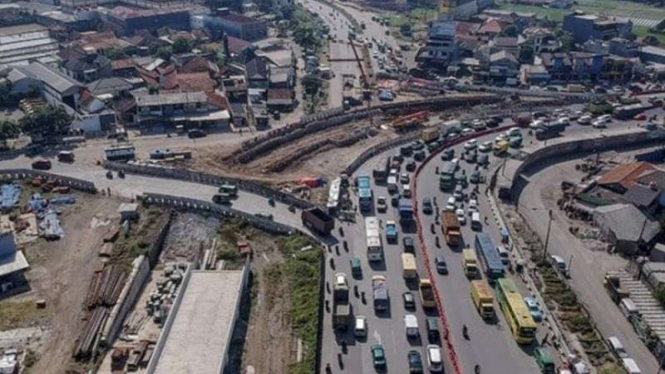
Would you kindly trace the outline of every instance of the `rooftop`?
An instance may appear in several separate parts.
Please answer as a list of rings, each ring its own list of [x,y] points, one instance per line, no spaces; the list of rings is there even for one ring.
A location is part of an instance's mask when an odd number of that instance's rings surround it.
[[[21,67],[22,71],[32,78],[43,82],[57,91],[63,93],[73,88],[82,86],[81,84],[73,79],[58,71],[52,69],[38,62],[36,62],[25,67]]]
[[[634,184],[637,178],[638,178],[646,172],[657,169],[653,165],[647,162],[635,162],[621,165],[615,167],[611,170],[603,175],[601,177],[598,181],[599,186],[600,185],[620,184],[623,188],[628,189]]]
[[[615,204],[599,207],[594,209],[594,219],[606,228],[612,231],[618,240],[633,241],[637,241],[641,239],[645,242],[650,242],[660,231],[660,226],[658,222],[651,220],[642,213],[639,209],[632,205],[628,204]]]
[[[227,20],[231,22],[242,24],[249,24],[253,23],[262,22],[261,21],[255,18],[245,16],[240,14],[230,13],[229,14],[220,16],[221,19],[223,19]]]
[[[208,98],[204,92],[190,92],[188,93],[164,93],[152,95],[144,93],[138,94],[135,96],[137,105],[142,106],[150,106],[180,104],[206,102]]]
[[[160,336],[160,340],[165,339],[164,348],[159,356],[153,356],[153,360],[158,360],[153,373],[158,374],[182,374],[186,373],[207,374],[217,374],[221,372],[224,358],[235,318],[237,304],[242,293],[243,277],[244,270],[236,271],[204,271],[194,270],[181,290],[182,294],[177,297],[182,298],[180,305],[172,311],[174,315],[171,329],[162,333],[167,336]]]
[[[27,24],[25,25],[20,25],[0,28],[0,37],[13,35],[27,33],[31,32],[46,31],[49,29],[38,24]]]
[[[644,207],[648,207],[660,196],[661,192],[658,188],[651,188],[638,184],[634,184],[622,197],[625,201],[634,205],[640,208]]]

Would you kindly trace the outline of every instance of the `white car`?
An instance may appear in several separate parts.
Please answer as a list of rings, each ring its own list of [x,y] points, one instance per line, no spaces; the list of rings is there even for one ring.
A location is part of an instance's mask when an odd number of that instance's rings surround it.
[[[348,289],[348,285],[347,278],[345,273],[336,273],[335,276],[335,287],[338,288],[344,288]]]
[[[478,150],[481,152],[490,152],[492,149],[492,142],[490,141],[485,141],[487,142],[483,142],[480,146],[479,144]]]
[[[446,205],[444,209],[445,211],[450,212],[454,212],[456,210],[456,206],[455,205],[447,204]]]
[[[476,139],[471,139],[464,144],[464,149],[467,150],[471,150],[475,149],[478,145],[478,143]]]
[[[515,127],[508,130],[507,130],[505,134],[507,138],[518,136],[521,136],[522,135],[520,129],[516,127]]]
[[[459,209],[455,211],[455,212],[458,218],[458,220],[461,225],[465,225],[466,223],[465,213],[463,209]]]
[[[494,143],[498,143],[502,141],[507,140],[508,137],[504,134],[502,133],[494,139]]]
[[[456,203],[456,198],[454,196],[450,196],[447,201],[447,204],[450,205],[455,205]]]
[[[587,125],[592,123],[593,119],[593,117],[589,115],[583,115],[576,121],[581,125]]]
[[[606,122],[605,121],[597,120],[592,123],[592,127],[597,128],[606,128],[607,126]]]
[[[473,134],[475,131],[471,128],[467,128],[463,129],[461,133],[462,135],[466,135]]]
[[[457,133],[451,133],[449,134],[448,134],[446,138],[449,140],[453,140],[458,138],[459,136],[459,134]]]
[[[457,158],[453,158],[451,161],[452,164],[455,165],[455,166],[456,171],[459,167],[459,159]]]
[[[544,121],[542,120],[535,120],[529,124],[529,128],[533,129],[537,129],[541,127],[544,123]]]
[[[477,200],[473,199],[469,201],[468,208],[468,212],[470,216],[473,212],[478,212],[478,204]]]

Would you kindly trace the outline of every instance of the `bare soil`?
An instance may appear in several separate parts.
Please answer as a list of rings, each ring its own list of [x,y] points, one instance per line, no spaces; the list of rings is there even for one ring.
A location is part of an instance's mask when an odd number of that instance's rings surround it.
[[[117,212],[120,200],[77,194],[76,205],[59,207],[61,224],[66,234],[62,239],[48,242],[41,238],[25,246],[25,254],[30,264],[30,269],[25,276],[31,287],[30,291],[12,298],[4,303],[28,302],[33,305],[35,300],[45,299],[47,304],[43,318],[40,312],[33,314],[45,332],[37,349],[37,361],[31,369],[31,373],[61,373],[78,369],[77,364],[69,367],[75,342],[84,324],[84,316],[83,305],[104,236],[109,228],[103,223],[119,219]]]

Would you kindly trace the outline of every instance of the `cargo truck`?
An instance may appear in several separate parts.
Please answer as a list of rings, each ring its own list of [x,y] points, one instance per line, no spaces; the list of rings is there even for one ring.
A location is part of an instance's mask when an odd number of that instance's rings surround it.
[[[313,230],[321,235],[328,235],[334,228],[334,219],[324,212],[324,211],[317,207],[308,209],[302,211],[301,218],[304,225],[309,228]]]
[[[461,240],[460,225],[457,216],[454,212],[446,211],[441,211],[442,219],[442,223],[441,223],[443,231],[446,241],[449,246],[458,246]]]
[[[407,280],[415,280],[418,276],[416,264],[416,260],[414,254],[410,253],[402,253],[401,258],[402,258],[403,276]]]
[[[386,222],[386,229],[385,227],[386,238],[388,242],[393,243],[397,242],[398,236],[397,226],[395,222],[396,221],[389,220],[387,221]]]
[[[386,278],[383,276],[378,275],[372,277],[373,301],[373,306],[376,311],[386,311],[389,307],[389,298],[388,291],[385,284]]]
[[[413,206],[411,200],[407,199],[400,199],[398,205],[399,217],[401,222],[412,221],[413,219]]]
[[[478,262],[477,257],[474,250],[470,248],[465,248],[463,251],[463,266],[465,273],[467,277],[472,279],[476,277],[478,273]]]
[[[493,295],[491,290],[489,286],[485,281],[481,280],[471,280],[471,297],[474,304],[480,315],[485,319],[491,319],[494,317],[495,313],[493,305]]]
[[[372,174],[375,181],[375,182],[379,184],[386,183],[389,173],[391,161],[391,157],[387,157],[383,168],[374,169]]]
[[[608,291],[612,299],[615,303],[619,303],[622,299],[630,297],[630,290],[621,287],[621,281],[619,276],[608,273],[604,279],[604,284]]]
[[[350,305],[348,302],[344,303],[335,302],[333,309],[333,327],[336,329],[343,330],[347,329],[351,314]]]
[[[437,128],[428,128],[423,131],[421,135],[421,139],[425,142],[427,143],[431,142],[436,141],[439,139],[439,129]]]
[[[436,304],[433,290],[432,285],[429,279],[421,279],[419,285],[419,291],[421,299],[421,303],[423,308],[435,308]]]
[[[547,124],[540,128],[535,131],[535,136],[537,140],[544,140],[556,137],[560,135],[564,130],[566,126],[565,123],[557,121]]]

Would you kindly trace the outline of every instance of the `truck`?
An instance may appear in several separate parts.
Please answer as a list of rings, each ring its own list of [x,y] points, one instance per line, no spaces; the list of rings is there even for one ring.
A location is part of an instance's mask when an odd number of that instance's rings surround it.
[[[442,219],[442,228],[447,244],[451,246],[456,246],[460,244],[461,238],[460,225],[457,216],[454,212],[446,211],[441,211]]]
[[[607,273],[604,279],[604,285],[608,291],[612,299],[615,303],[619,303],[622,299],[630,297],[630,290],[621,287],[621,280],[618,275]]]
[[[419,291],[421,299],[421,303],[423,308],[435,308],[436,305],[433,288],[430,280],[425,278],[420,280],[419,285]]]
[[[532,118],[531,114],[527,113],[523,113],[513,117],[513,119],[514,123],[520,127],[526,127],[532,122]]]
[[[376,183],[386,183],[389,174],[391,159],[390,157],[387,157],[383,168],[378,168],[373,170],[372,175]]]
[[[535,136],[537,140],[544,140],[556,137],[560,135],[564,130],[566,126],[563,122],[556,121],[544,125],[540,128],[535,131]]]
[[[388,291],[386,287],[386,278],[381,275],[377,275],[372,277],[373,303],[374,309],[377,311],[386,311],[389,307],[389,296]]]
[[[307,209],[302,211],[301,217],[303,225],[313,230],[321,235],[328,235],[334,228],[335,223],[333,218],[331,217],[318,207]]]
[[[333,328],[340,330],[347,330],[351,314],[351,310],[349,302],[345,303],[335,302],[333,308]]]
[[[472,279],[476,277],[478,273],[478,260],[474,250],[470,248],[466,248],[462,250],[463,258],[463,266],[465,273],[467,277]]]
[[[396,221],[388,220],[386,222],[385,232],[386,234],[386,238],[388,242],[393,243],[397,242],[398,236],[397,226],[395,222]]]
[[[507,151],[509,147],[509,142],[505,140],[502,140],[495,143],[494,142],[493,149],[493,154],[496,156],[500,156],[507,152]]]
[[[425,142],[427,143],[437,141],[439,138],[439,129],[437,128],[429,128],[424,130],[421,134],[421,139]]]
[[[439,181],[439,186],[441,190],[448,190],[453,187],[454,183],[454,176],[456,169],[456,165],[451,162],[446,162],[441,169]]]
[[[481,280],[471,280],[471,297],[474,305],[483,319],[492,319],[495,315],[493,304],[493,295],[491,290],[489,286],[485,281]]]
[[[403,222],[412,221],[413,219],[413,206],[411,200],[407,199],[400,199],[398,203],[398,209],[400,221]]]
[[[402,253],[401,258],[402,258],[403,276],[406,280],[415,280],[418,276],[415,256],[411,253]]]

